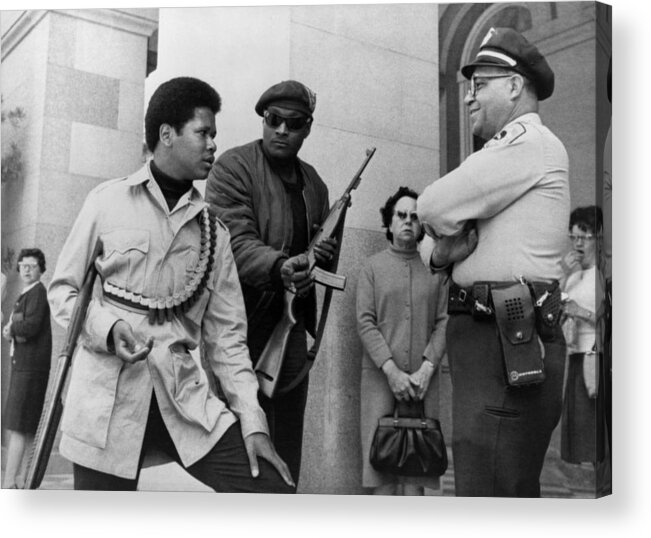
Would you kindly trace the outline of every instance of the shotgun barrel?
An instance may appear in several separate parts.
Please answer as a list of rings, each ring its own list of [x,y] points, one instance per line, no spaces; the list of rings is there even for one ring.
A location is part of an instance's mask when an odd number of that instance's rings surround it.
[[[98,239],[81,288],[78,293],[66,334],[64,347],[58,357],[54,376],[50,384],[30,455],[27,474],[24,489],[38,489],[41,483],[47,467],[63,409],[62,394],[79,336],[83,327],[89,303],[92,297],[94,283],[97,275],[95,261],[102,251],[101,243]]]

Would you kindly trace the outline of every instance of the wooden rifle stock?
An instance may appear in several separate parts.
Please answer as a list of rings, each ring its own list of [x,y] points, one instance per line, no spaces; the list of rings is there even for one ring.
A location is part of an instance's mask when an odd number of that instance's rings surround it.
[[[92,297],[93,287],[97,274],[94,262],[103,249],[99,239],[91,256],[91,263],[87,271],[81,288],[77,296],[66,335],[64,346],[58,358],[54,376],[43,408],[29,460],[27,474],[24,489],[38,489],[41,483],[47,467],[63,409],[62,394],[79,336],[83,327],[89,303]]]
[[[278,386],[278,382],[284,359],[289,335],[296,321],[293,309],[296,296],[293,290],[284,290],[284,308],[283,315],[275,327],[258,360],[255,367],[261,392],[271,399],[276,393]],[[336,237],[344,222],[347,209],[351,202],[351,193],[359,184],[361,180],[361,175],[376,151],[374,147],[366,150],[366,158],[341,197],[335,202],[329,213],[310,243],[307,252],[309,272],[314,276],[315,281],[327,286],[341,290],[345,288],[346,277],[337,275],[316,267],[316,259],[314,253],[315,246],[325,239]],[[322,316],[328,313],[323,311]]]

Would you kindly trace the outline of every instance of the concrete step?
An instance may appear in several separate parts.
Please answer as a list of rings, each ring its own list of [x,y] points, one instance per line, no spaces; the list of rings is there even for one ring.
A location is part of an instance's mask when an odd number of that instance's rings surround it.
[[[552,453],[548,456],[541,480],[541,496],[547,498],[594,498],[594,488],[589,477],[594,474],[588,466],[577,466],[571,467],[574,475],[568,478],[563,472],[564,466],[562,462],[558,462],[556,455]],[[184,471],[181,467],[174,463],[167,463],[143,468],[138,489],[142,491],[211,491]],[[60,455],[56,448],[52,453],[40,490],[73,490],[72,464]],[[454,463],[450,449],[448,448],[449,468],[441,478],[441,490],[433,493],[434,495],[455,496]],[[577,473],[585,476],[583,480],[576,480]]]

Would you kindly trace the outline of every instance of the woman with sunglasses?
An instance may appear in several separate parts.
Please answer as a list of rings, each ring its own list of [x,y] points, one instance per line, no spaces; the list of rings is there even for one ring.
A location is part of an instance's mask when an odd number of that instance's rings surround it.
[[[46,290],[40,279],[46,268],[45,257],[39,248],[22,249],[19,255],[17,268],[24,287],[14,306],[8,322],[3,329],[3,337],[11,343],[11,376],[8,396],[4,407],[5,411],[3,426],[9,430],[9,440],[6,465],[3,477],[3,488],[22,488],[27,470],[23,460],[26,450],[33,442],[42,410],[48,382],[52,347],[50,313]]]
[[[393,413],[395,404],[401,416],[419,416],[422,401],[426,417],[438,418],[439,406],[439,384],[438,367],[445,352],[445,334],[447,323],[447,287],[444,283],[445,275],[441,273],[432,275],[420,260],[417,244],[423,236],[423,230],[416,214],[417,193],[406,187],[401,187],[387,201],[380,211],[389,244],[387,248],[368,259],[360,272],[357,290],[357,328],[363,347],[361,382],[361,430],[363,479],[362,486],[379,495],[424,495],[424,488],[439,489],[439,477],[406,477],[380,473],[371,466],[369,459],[370,449],[379,418]]]
[[[567,344],[567,376],[562,417],[561,454],[563,460],[571,463],[594,462],[603,458],[602,445],[596,441],[597,428],[601,432],[600,411],[599,386],[597,326],[603,293],[603,288],[597,265],[597,249],[602,230],[602,210],[595,206],[578,207],[570,214],[569,235],[573,248],[565,258],[564,264],[569,274],[563,288],[567,296],[565,304],[563,327]]]

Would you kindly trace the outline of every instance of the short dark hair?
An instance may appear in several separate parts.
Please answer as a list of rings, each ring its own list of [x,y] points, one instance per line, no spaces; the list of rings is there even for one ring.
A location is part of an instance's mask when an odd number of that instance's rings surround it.
[[[599,207],[592,205],[590,206],[578,207],[572,211],[570,215],[569,230],[575,225],[584,232],[599,235],[602,231],[602,224],[603,220],[602,211]]]
[[[18,256],[16,270],[20,271],[19,263],[25,258],[32,257],[36,259],[38,263],[41,273],[44,273],[46,269],[46,262],[44,254],[39,248],[26,248],[21,250]]]
[[[409,197],[417,200],[418,196],[418,193],[411,189],[405,186],[401,186],[394,194],[389,197],[380,211],[383,227],[386,228],[386,236],[388,240],[392,242],[393,238],[390,228],[396,203],[403,197]],[[417,240],[420,241],[424,235],[424,231],[421,227],[421,233]]]
[[[145,118],[145,140],[148,148],[152,153],[158,144],[160,126],[166,123],[172,126],[178,133],[186,123],[194,117],[196,108],[207,107],[216,115],[221,109],[221,98],[215,89],[204,81],[191,77],[176,77],[160,85],[150,99]]]

